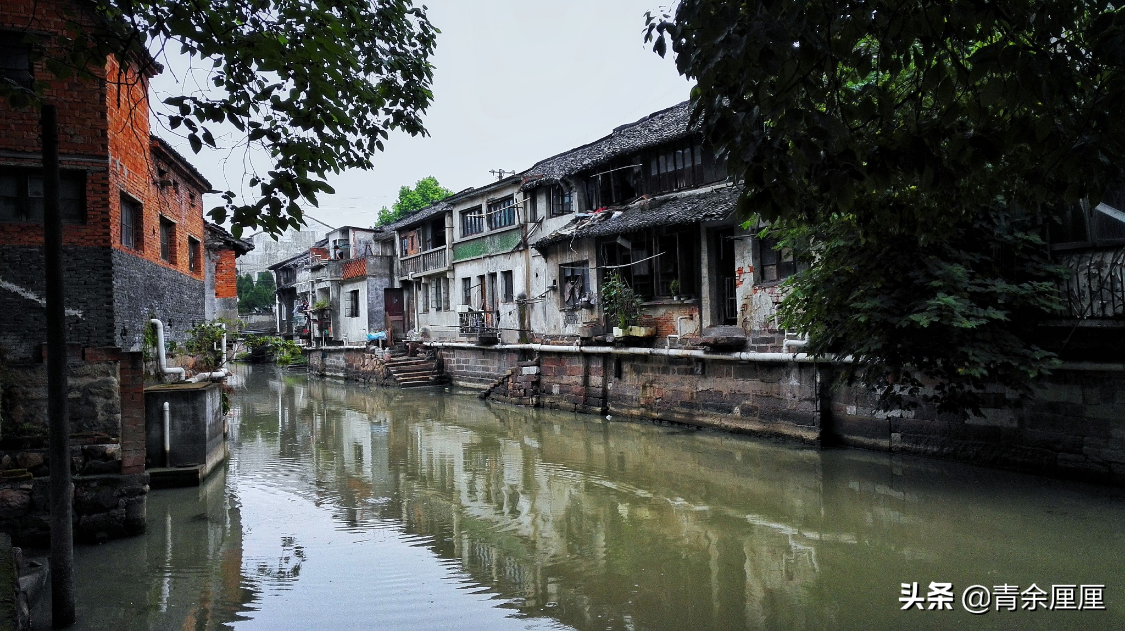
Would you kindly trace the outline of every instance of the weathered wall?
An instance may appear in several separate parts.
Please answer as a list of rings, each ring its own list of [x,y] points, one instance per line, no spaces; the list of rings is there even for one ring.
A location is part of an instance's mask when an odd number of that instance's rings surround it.
[[[178,271],[115,249],[112,253],[113,277],[112,295],[114,304],[115,324],[123,348],[130,350],[140,350],[143,339],[143,330],[152,316],[164,321],[166,339],[181,341],[187,329],[204,319],[204,284],[202,279],[193,278]],[[126,335],[120,335],[123,328]]]
[[[834,375],[829,367],[808,363],[611,354],[539,352],[538,371],[528,370],[516,348],[443,348],[446,371],[456,385],[489,389],[505,400],[527,398],[547,407],[602,414],[606,413],[679,422],[759,435],[772,435],[829,445],[837,444],[1123,484],[1125,480],[1125,398],[1120,371],[1062,370],[1043,380],[1034,399],[1024,402],[997,391],[981,417],[965,419],[938,413],[929,405],[906,411],[876,412],[874,396],[859,387],[830,388]]]
[[[113,361],[68,361],[68,409],[71,434],[99,434],[116,440],[120,438],[121,422],[121,400],[119,386],[119,367],[115,357]],[[47,436],[47,372],[45,363],[15,365],[8,368],[13,379],[4,384],[3,427],[3,438]]]
[[[43,248],[38,246],[8,246],[0,249],[0,309],[5,315],[5,326],[0,329],[0,344],[10,361],[38,361],[41,346],[47,341],[44,303],[45,285]],[[116,345],[114,313],[111,256],[108,248],[73,246],[63,246],[64,277],[68,280],[64,288],[68,342],[84,346],[103,347]]]

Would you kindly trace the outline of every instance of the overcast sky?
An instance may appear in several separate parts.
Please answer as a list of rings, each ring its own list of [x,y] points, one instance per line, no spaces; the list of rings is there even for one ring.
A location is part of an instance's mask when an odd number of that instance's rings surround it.
[[[492,182],[491,169],[523,170],[542,159],[604,136],[618,126],[687,99],[691,84],[677,74],[672,59],[662,59],[643,43],[644,13],[666,4],[668,0],[431,0],[426,3],[432,23],[440,30],[434,63],[434,101],[423,120],[431,136],[422,138],[391,134],[384,153],[374,156],[375,170],[349,172],[329,179],[337,194],[321,198],[320,208],[307,211],[331,226],[374,224],[380,207],[394,203],[399,187],[431,174],[452,191]],[[229,150],[192,154],[185,141],[157,127],[153,132],[168,139],[220,190],[238,190],[245,170],[242,153],[231,156]],[[153,81],[155,99],[192,90],[172,59],[168,70]],[[207,208],[222,202],[213,195]]]

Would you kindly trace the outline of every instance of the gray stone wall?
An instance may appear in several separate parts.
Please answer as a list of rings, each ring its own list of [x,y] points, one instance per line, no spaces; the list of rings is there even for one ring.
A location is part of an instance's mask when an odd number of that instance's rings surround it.
[[[384,290],[393,286],[393,256],[369,256],[367,260],[367,311],[368,319],[367,328],[369,332],[383,331],[386,327]]]
[[[187,329],[205,319],[205,299],[204,282],[124,252],[112,250],[113,278],[112,290],[115,326],[121,346],[126,351],[141,350],[144,329],[152,316],[164,321],[166,338],[182,342]],[[125,336],[119,336],[123,327],[126,332]]]
[[[121,429],[121,409],[119,383],[119,365],[117,361],[70,361],[68,365],[68,410],[72,434],[99,434],[119,440]],[[1,438],[47,436],[47,377],[45,363],[12,365],[9,370],[18,377],[5,385],[3,405],[3,422],[0,434]]]
[[[1033,399],[1022,401],[1005,391],[994,392],[981,416],[965,418],[942,414],[925,404],[908,410],[877,411],[874,395],[860,387],[831,388],[835,376],[830,367],[811,363],[735,361],[725,359],[619,355],[608,353],[556,353],[540,352],[538,375],[522,376],[523,399],[532,382],[537,380],[536,401],[541,406],[583,412],[665,420],[751,434],[777,436],[818,444],[852,446],[1125,485],[1125,373],[1119,370],[1061,369],[1041,381]],[[443,348],[446,372],[455,384],[495,392],[513,388],[512,377],[520,366],[513,348]]]
[[[0,309],[4,314],[4,326],[0,328],[0,343],[9,361],[39,360],[41,345],[46,342],[45,301],[45,276],[43,248],[33,246],[9,246],[0,251]],[[116,345],[114,322],[112,267],[108,248],[69,246],[63,248],[64,276],[66,280],[65,299],[68,343],[84,346],[103,347]]]

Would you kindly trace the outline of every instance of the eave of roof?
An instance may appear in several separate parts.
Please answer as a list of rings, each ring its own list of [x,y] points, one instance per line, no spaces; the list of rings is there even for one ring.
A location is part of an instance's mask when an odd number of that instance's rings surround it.
[[[222,245],[227,246],[235,252],[236,256],[240,256],[254,249],[254,245],[250,242],[244,239],[235,238],[231,233],[217,224],[205,221],[205,227],[207,231],[207,238],[209,243],[217,242]]]
[[[181,168],[197,181],[205,193],[210,193],[215,192],[211,183],[184,157],[173,148],[169,143],[155,135],[150,135],[150,138],[152,146],[165,154],[169,161],[175,164]]]
[[[684,101],[672,107],[655,112],[633,123],[617,127],[612,133],[596,141],[567,151],[538,162],[525,172],[522,188],[526,190],[549,183],[553,183],[584,170],[598,166],[619,156],[688,136],[697,131],[690,125],[691,101]]]
[[[560,242],[616,235],[649,228],[690,224],[708,221],[721,221],[730,218],[736,210],[738,197],[738,188],[725,183],[718,186],[679,192],[648,199],[643,198],[621,207],[612,207],[584,217],[576,217],[566,225],[534,242],[532,246],[541,251],[548,246]]]

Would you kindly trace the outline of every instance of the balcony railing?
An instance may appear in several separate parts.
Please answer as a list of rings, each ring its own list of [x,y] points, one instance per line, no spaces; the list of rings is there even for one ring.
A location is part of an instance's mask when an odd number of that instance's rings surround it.
[[[1116,320],[1125,319],[1125,247],[1078,252],[1060,257],[1060,262],[1073,272],[1061,288],[1064,304],[1070,317],[1082,319]]]
[[[495,343],[499,338],[498,311],[471,311],[459,313],[459,329],[461,335],[476,337],[481,343]]]
[[[410,277],[429,272],[445,270],[448,266],[447,261],[447,251],[445,245],[417,254],[402,258],[400,277]]]

